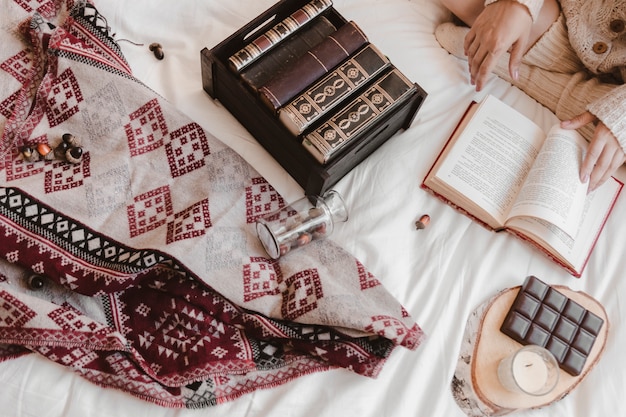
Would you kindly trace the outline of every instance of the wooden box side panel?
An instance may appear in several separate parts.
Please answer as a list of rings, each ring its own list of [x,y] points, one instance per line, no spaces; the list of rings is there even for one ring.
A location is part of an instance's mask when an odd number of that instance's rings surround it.
[[[287,129],[277,122],[272,114],[264,107],[260,103],[226,66],[220,61],[208,59],[212,66],[212,96],[220,101],[256,139],[290,174],[302,186],[307,183],[308,176],[312,174],[311,167],[314,161],[312,157],[307,160],[303,158],[305,156],[297,139],[290,134]]]

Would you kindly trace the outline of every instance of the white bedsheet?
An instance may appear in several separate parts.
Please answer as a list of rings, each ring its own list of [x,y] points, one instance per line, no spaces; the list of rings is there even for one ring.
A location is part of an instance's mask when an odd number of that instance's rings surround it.
[[[333,238],[360,259],[408,310],[428,335],[426,342],[415,351],[396,349],[377,379],[370,379],[342,370],[310,375],[276,388],[254,392],[230,403],[202,410],[165,409],[116,390],[99,388],[67,369],[33,355],[0,364],[0,415],[9,417],[200,416],[364,417],[463,416],[449,390],[467,317],[474,308],[503,288],[519,285],[527,275],[534,274],[550,284],[561,284],[590,294],[605,306],[611,326],[605,353],[595,368],[569,396],[547,408],[517,413],[521,416],[603,417],[624,415],[622,403],[626,392],[626,329],[622,320],[626,298],[626,259],[624,249],[626,197],[621,196],[582,278],[574,278],[526,244],[507,234],[493,234],[423,191],[419,184],[469,102],[491,92],[546,127],[556,121],[553,115],[510,84],[493,77],[480,95],[469,85],[465,62],[449,56],[437,43],[433,34],[436,24],[449,16],[436,0],[335,0],[335,6],[346,18],[354,20],[398,68],[430,94],[410,128],[391,139],[334,187],[343,195],[350,209],[350,220],[336,229]],[[212,100],[202,89],[200,74],[200,49],[211,48],[273,4],[273,0],[132,0],[100,0],[95,3],[118,37],[146,45],[120,44],[136,76],[246,158],[288,201],[301,197],[302,190],[220,103]],[[157,61],[146,46],[153,41],[162,43],[166,59]],[[433,218],[430,227],[416,232],[414,222],[425,212]],[[617,177],[626,180],[626,170],[622,167]]]

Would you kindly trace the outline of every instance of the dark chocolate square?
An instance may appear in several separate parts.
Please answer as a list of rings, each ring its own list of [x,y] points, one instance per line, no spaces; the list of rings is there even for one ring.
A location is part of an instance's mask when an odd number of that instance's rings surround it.
[[[589,355],[595,341],[596,336],[591,334],[582,328],[579,328],[579,330],[572,342],[571,346],[585,355]]]
[[[532,324],[529,330],[524,339],[529,344],[537,345],[543,347],[546,345],[550,337],[550,332],[539,326],[535,324]]]
[[[553,288],[550,288],[547,293],[544,299],[543,298],[543,303],[550,307],[554,310],[558,312],[562,312],[569,298]]]
[[[526,293],[523,293],[522,296],[518,297],[515,302],[515,311],[532,320],[535,316],[541,304],[541,302],[532,296]]]
[[[587,310],[579,304],[574,301],[570,299],[567,302],[565,307],[562,312],[562,315],[566,317],[578,325],[582,320]]]
[[[570,349],[564,359],[561,365],[562,368],[571,374],[575,376],[579,375],[582,371],[584,367],[586,360],[587,356],[578,351],[574,349]]]
[[[538,324],[545,329],[550,332],[554,329],[557,323],[559,318],[559,314],[555,311],[545,305],[541,305],[537,314],[534,321]]]
[[[506,330],[505,334],[514,339],[524,339],[532,322],[520,314],[514,311],[512,311],[505,320],[505,326]]]
[[[578,327],[576,324],[564,317],[561,317],[558,322],[557,326],[554,329],[553,334],[560,339],[569,344],[572,342],[577,331]]]
[[[537,278],[533,276],[529,276],[526,281],[525,286],[525,292],[532,295],[538,300],[542,300],[546,294],[549,288],[549,286]]]
[[[594,335],[598,335],[603,324],[603,319],[598,316],[590,311],[587,311],[581,323],[581,327],[589,332]]]

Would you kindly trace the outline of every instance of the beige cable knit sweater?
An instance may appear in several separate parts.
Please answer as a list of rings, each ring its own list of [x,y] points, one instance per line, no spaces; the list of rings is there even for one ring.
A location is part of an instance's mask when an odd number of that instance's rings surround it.
[[[591,73],[599,75],[609,75],[618,85],[599,99],[592,100],[587,104],[587,109],[605,124],[618,139],[622,147],[626,153],[626,85],[624,81],[626,77],[626,0],[559,0],[567,26],[570,44],[584,65]],[[534,21],[543,5],[543,0],[516,0],[528,8]],[[498,0],[486,0],[486,6]]]

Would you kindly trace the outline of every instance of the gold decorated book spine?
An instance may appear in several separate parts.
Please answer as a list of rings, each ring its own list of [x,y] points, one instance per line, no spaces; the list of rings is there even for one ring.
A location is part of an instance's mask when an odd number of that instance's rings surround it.
[[[390,65],[389,59],[385,56],[372,44],[368,44],[340,66],[288,104],[281,108],[278,112],[279,119],[294,135],[298,136],[316,122],[326,115],[360,87],[368,83]]]
[[[229,64],[234,71],[238,72],[242,70],[282,41],[294,33],[299,29],[332,6],[332,0],[314,0],[302,7],[261,35],[229,58]]]
[[[334,157],[351,142],[360,138],[360,134],[364,132],[383,116],[392,111],[399,104],[404,102],[404,98],[414,92],[416,88],[400,71],[393,67],[391,71],[383,75],[360,95],[344,107],[339,109],[338,113],[310,133],[304,136],[302,144],[320,163],[325,164]]]

